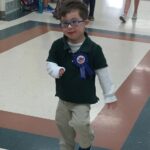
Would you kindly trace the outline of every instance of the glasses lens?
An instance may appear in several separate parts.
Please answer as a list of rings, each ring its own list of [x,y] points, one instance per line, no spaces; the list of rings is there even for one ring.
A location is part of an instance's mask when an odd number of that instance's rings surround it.
[[[73,27],[75,27],[79,25],[79,23],[84,22],[83,20],[72,20],[70,21],[63,21],[61,22],[61,26],[62,28],[66,28],[70,25]]]
[[[69,25],[69,23],[64,21],[62,22],[61,23],[61,27],[63,28],[67,28]]]
[[[80,22],[77,20],[72,20],[70,23],[71,26],[78,26]]]

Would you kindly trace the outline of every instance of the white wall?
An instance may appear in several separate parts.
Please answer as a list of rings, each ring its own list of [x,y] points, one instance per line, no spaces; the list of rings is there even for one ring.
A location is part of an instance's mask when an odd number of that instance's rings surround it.
[[[16,11],[20,9],[20,5],[18,4],[20,4],[20,0],[0,0],[0,12],[4,12],[5,14],[9,14]]]
[[[13,0],[0,0],[0,11],[5,11],[6,9],[5,4],[8,2],[15,1]]]
[[[0,11],[5,11],[5,4],[7,0],[0,0]]]

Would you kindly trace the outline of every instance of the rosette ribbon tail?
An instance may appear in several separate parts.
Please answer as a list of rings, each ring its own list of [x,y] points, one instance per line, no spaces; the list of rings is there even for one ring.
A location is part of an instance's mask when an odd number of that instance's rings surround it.
[[[80,75],[81,79],[86,79],[87,76],[92,76],[94,73],[92,69],[90,67],[88,63],[88,58],[86,54],[84,53],[79,52],[74,54],[73,55],[73,63],[78,67],[80,71]]]
[[[88,75],[91,76],[95,73],[93,71],[88,64],[85,64],[85,68]]]
[[[85,66],[83,65],[78,66],[80,67],[80,75],[81,79],[86,79],[85,68]]]

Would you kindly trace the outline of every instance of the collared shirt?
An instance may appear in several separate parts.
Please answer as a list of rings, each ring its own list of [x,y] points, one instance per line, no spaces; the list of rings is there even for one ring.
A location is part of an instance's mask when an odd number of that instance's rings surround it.
[[[95,80],[95,74],[86,78],[87,79],[81,79],[80,74],[80,69],[76,66],[74,65],[73,60],[73,55],[69,46],[67,42],[67,39],[64,35],[64,37],[57,40],[52,44],[47,61],[55,63],[59,66],[63,66],[66,70],[64,74],[61,78],[56,79],[56,96],[65,101],[76,103],[84,104],[87,103],[92,104],[97,102],[98,98],[96,95]],[[100,46],[95,43],[85,34],[86,36],[85,40],[78,51],[80,51],[86,54],[88,58],[88,64],[93,71],[103,68],[107,67],[107,63],[104,55]]]

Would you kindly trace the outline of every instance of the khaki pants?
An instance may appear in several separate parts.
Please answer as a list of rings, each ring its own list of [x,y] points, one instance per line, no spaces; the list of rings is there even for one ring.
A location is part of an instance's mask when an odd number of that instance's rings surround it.
[[[92,143],[94,138],[94,136],[93,131],[90,126],[90,115],[89,117],[90,109],[90,105],[88,104],[76,104],[67,102],[60,100],[59,101],[56,112],[56,118],[55,118],[57,126],[60,131],[61,135],[60,144],[60,150],[74,150],[75,146],[75,138],[77,134],[78,136],[78,141],[79,145],[83,148],[86,148],[93,144]]]

